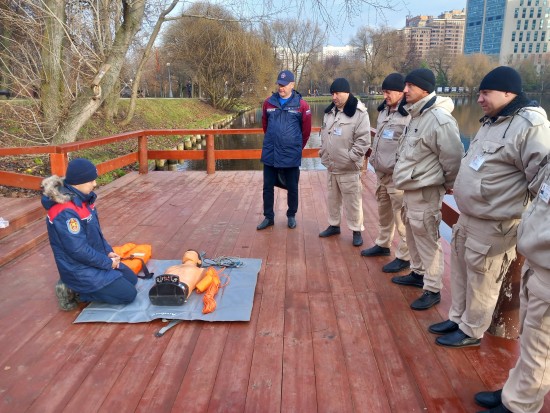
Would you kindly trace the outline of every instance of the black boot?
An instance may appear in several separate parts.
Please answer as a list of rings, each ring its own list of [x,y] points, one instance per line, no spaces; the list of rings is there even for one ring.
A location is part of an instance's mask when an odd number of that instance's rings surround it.
[[[455,331],[437,338],[436,340],[436,344],[447,347],[458,348],[476,346],[480,346],[481,339],[471,337],[466,334],[459,329]]]
[[[499,406],[502,402],[502,389],[495,391],[489,391],[479,392],[475,394],[474,398],[476,403],[482,407],[491,408]]]
[[[393,261],[387,264],[382,267],[382,271],[386,273],[394,273],[410,268],[410,261],[402,260],[396,257]]]
[[[392,278],[391,281],[394,283],[402,285],[412,286],[420,288],[423,288],[423,275],[417,274],[416,272],[412,271],[411,273],[405,276],[397,276]]]
[[[364,256],[368,257],[383,256],[389,256],[390,254],[390,249],[385,247],[381,247],[377,245],[373,245],[375,246],[368,248],[361,251],[361,255]]]
[[[274,224],[274,220],[272,219],[266,218],[257,226],[257,230],[262,230],[270,226],[273,226]]]
[[[447,334],[455,331],[458,330],[459,326],[458,324],[450,320],[447,320],[442,322],[433,324],[428,328],[428,331],[434,334]]]
[[[319,237],[329,237],[335,235],[340,234],[340,227],[338,226],[334,226],[330,225],[329,227],[320,233],[319,232]]]
[[[410,305],[411,309],[416,310],[425,310],[430,308],[434,305],[440,302],[440,292],[433,292],[425,290],[421,296]]]

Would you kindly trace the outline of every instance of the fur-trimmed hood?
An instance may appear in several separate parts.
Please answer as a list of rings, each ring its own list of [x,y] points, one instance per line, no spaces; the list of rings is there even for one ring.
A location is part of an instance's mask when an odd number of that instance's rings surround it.
[[[86,196],[72,186],[65,184],[64,179],[56,175],[44,179],[41,184],[43,191],[43,195],[41,201],[44,208],[48,210],[56,204],[62,204],[71,201],[80,206],[85,201],[91,204],[95,202],[97,195],[93,192]]]
[[[344,114],[348,116],[349,117],[353,117],[357,109],[358,104],[360,103],[359,101],[354,95],[350,93],[348,98],[344,106],[343,110]],[[329,113],[335,107],[335,103],[331,103],[325,110],[324,113]]]
[[[403,97],[399,103],[398,106],[397,110],[401,115],[405,117],[409,115],[409,113],[405,110],[404,106],[406,105],[406,101],[404,97]],[[377,108],[377,111],[380,112],[387,108],[387,104],[385,98]]]

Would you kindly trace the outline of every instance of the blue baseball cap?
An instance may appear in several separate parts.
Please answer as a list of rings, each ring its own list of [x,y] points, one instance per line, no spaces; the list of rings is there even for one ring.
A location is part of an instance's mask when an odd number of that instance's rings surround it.
[[[285,86],[289,84],[290,82],[294,82],[295,80],[294,76],[292,72],[288,70],[283,70],[278,75],[276,83]]]

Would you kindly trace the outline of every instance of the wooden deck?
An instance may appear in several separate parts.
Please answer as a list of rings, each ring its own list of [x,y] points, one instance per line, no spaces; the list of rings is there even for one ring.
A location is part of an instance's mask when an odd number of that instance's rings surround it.
[[[265,231],[255,231],[262,217],[262,171],[218,172],[214,174],[188,172],[151,172],[145,176],[132,173],[99,190],[98,208],[104,233],[112,245],[128,242],[152,243],[154,259],[176,259],[187,249],[205,250],[210,258],[221,255],[262,258],[251,321],[234,323],[183,322],[158,339],[153,334],[164,325],[161,321],[138,324],[71,324],[78,313],[58,311],[53,287],[58,277],[48,242],[42,242],[32,251],[0,268],[2,287],[0,291],[0,412],[339,412],[474,412],[482,409],[473,404],[474,392],[500,388],[517,356],[517,341],[486,336],[479,348],[447,349],[434,345],[434,336],[426,331],[429,324],[445,319],[450,304],[449,283],[449,246],[445,243],[446,275],[441,305],[423,312],[413,312],[408,306],[421,290],[390,283],[391,275],[380,272],[382,265],[394,258],[363,258],[351,243],[351,232],[343,227],[342,235],[322,240],[317,234],[327,226],[325,171],[302,171],[300,183],[300,203],[295,230],[286,228],[286,192],[276,189],[276,224]],[[371,246],[377,231],[377,210],[374,195],[374,174],[364,175],[365,247]]]

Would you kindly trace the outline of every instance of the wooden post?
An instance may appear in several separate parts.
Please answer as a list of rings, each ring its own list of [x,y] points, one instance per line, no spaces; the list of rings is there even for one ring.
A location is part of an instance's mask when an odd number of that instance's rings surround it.
[[[147,142],[148,138],[146,134],[138,137],[138,152],[139,170],[139,174],[148,174],[148,165],[147,146]]]
[[[516,259],[511,264],[507,273],[504,278],[501,288],[499,297],[493,315],[492,323],[488,330],[489,334],[510,339],[515,339],[519,337],[519,309],[520,303],[519,296],[521,277],[521,271],[524,261],[524,257],[518,254]]]
[[[206,137],[206,162],[207,174],[214,174],[215,172],[215,156],[214,135],[209,133]]]
[[[52,175],[56,175],[60,177],[64,177],[65,175],[68,164],[68,157],[67,153],[50,153],[50,169]]]

